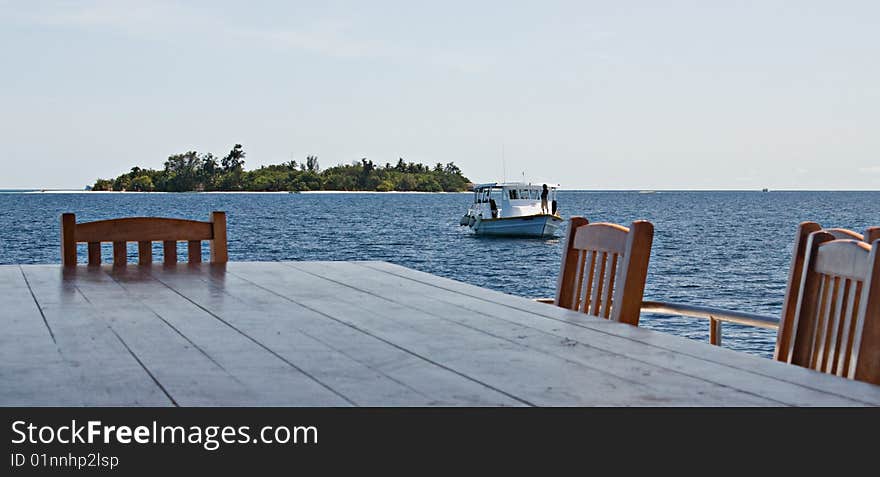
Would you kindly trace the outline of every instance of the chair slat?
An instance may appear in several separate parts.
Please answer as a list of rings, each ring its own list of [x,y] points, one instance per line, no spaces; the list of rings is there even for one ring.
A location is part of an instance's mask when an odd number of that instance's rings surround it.
[[[88,264],[95,266],[101,264],[101,242],[88,242]]]
[[[855,325],[857,321],[862,291],[862,284],[856,281],[852,295],[851,305],[848,307],[849,311],[846,315],[843,327],[844,331],[841,337],[842,341],[841,346],[841,353],[838,359],[837,370],[836,374],[839,376],[846,376],[849,368],[849,357],[852,352],[852,344],[854,336]]]
[[[602,252],[597,252],[598,256],[598,266],[597,266],[591,293],[590,292],[591,301],[588,313],[595,316],[600,316],[600,308],[602,300],[602,290],[604,283],[605,270],[608,254],[609,253],[604,251]]]
[[[123,241],[113,241],[113,261],[114,266],[121,266],[127,264],[127,243]]]
[[[148,241],[138,241],[138,263],[141,265],[148,265],[152,263],[152,242]]]
[[[823,326],[822,339],[818,342],[819,352],[816,369],[821,371],[825,370],[828,359],[828,355],[831,349],[832,338],[837,328],[837,319],[842,303],[842,282],[841,277],[833,277],[832,282],[831,300],[828,309],[828,315]]]
[[[578,310],[586,313],[589,309],[591,298],[591,293],[595,277],[594,278],[597,261],[597,251],[589,251],[586,253],[588,257],[584,273],[585,278],[582,290],[579,291],[580,301]]]
[[[820,275],[822,280],[819,307],[817,308],[812,329],[812,333],[811,346],[812,348],[809,367],[813,369],[817,369],[818,358],[821,354],[821,344],[824,340],[825,323],[833,300],[833,296],[834,278],[827,275]]]
[[[610,256],[608,269],[606,275],[606,280],[603,286],[604,295],[602,298],[602,306],[600,310],[600,316],[604,318],[610,318],[612,294],[614,287],[618,264],[618,254],[615,253]]]
[[[177,263],[177,241],[163,241],[163,260],[164,264],[168,265]]]
[[[581,296],[581,290],[584,280],[585,269],[588,252],[581,250],[577,251],[576,280],[573,282],[576,283],[571,293],[571,304],[570,309],[578,309],[582,301]],[[571,288],[570,284],[567,288]]]
[[[838,296],[832,318],[829,322],[825,347],[826,348],[821,366],[821,371],[833,374],[836,364],[838,356],[838,348],[842,332],[843,316],[846,312],[846,308],[849,300],[851,279],[844,278],[840,280]]]
[[[188,262],[193,264],[202,262],[201,251],[201,240],[189,240],[188,243]]]
[[[585,301],[583,294],[583,290],[589,278],[590,260],[591,262],[591,252],[581,250],[577,252],[582,258],[579,263],[578,268],[578,278],[577,283],[573,290],[572,295],[573,298],[572,305],[569,309],[576,310],[580,310],[582,305]]]

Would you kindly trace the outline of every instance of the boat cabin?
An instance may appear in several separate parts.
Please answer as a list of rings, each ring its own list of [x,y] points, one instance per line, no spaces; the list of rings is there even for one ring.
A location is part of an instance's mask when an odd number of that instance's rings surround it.
[[[544,184],[518,183],[491,183],[474,185],[474,201],[468,214],[474,217],[482,215],[483,219],[496,218],[504,218],[542,215],[541,198]],[[556,195],[559,184],[547,184],[548,192],[548,206],[550,214],[556,215]]]

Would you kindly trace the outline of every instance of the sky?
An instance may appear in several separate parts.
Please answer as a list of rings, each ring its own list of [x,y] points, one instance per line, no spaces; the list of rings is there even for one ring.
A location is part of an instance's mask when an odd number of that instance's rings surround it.
[[[82,188],[100,177],[113,177],[135,166],[161,168],[168,155],[194,150],[222,155],[238,142],[245,146],[247,168],[317,155],[324,167],[368,157],[375,162],[455,162],[474,182],[520,179],[559,183],[567,189],[880,189],[880,2],[872,1],[491,1],[248,1],[0,1],[0,188]]]

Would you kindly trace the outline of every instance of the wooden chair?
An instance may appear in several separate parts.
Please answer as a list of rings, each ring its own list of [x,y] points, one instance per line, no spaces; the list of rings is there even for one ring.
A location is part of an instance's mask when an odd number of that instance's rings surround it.
[[[869,227],[863,235],[847,229],[837,228],[824,229],[816,222],[802,222],[799,226],[796,234],[791,265],[789,271],[789,278],[783,304],[782,313],[777,330],[777,340],[774,355],[774,359],[781,361],[790,361],[790,356],[782,350],[789,350],[792,331],[791,325],[795,314],[798,296],[800,292],[804,264],[806,256],[808,238],[812,233],[823,231],[838,239],[848,239],[865,242],[869,244],[880,238],[880,227]]]
[[[646,221],[636,221],[628,228],[616,224],[604,223],[590,224],[584,217],[571,217],[554,303],[558,306],[596,316],[637,326],[643,297],[653,236],[653,225]]]
[[[77,224],[75,214],[69,213],[63,214],[61,220],[61,242],[62,264],[66,266],[75,266],[77,261],[77,243],[88,243],[88,265],[101,265],[101,242],[113,242],[113,265],[125,265],[127,261],[127,242],[138,242],[138,264],[145,265],[152,263],[152,241],[162,241],[164,245],[164,264],[177,263],[177,241],[188,241],[188,263],[201,263],[202,240],[210,241],[210,263],[224,263],[228,261],[227,246],[226,217],[225,212],[213,212],[209,222],[167,218],[140,217],[113,219]]]
[[[809,234],[805,247],[805,259],[793,316],[787,325],[786,340],[777,345],[777,359],[816,370],[880,385],[880,238],[871,245],[856,239],[836,239],[834,234],[824,230]]]

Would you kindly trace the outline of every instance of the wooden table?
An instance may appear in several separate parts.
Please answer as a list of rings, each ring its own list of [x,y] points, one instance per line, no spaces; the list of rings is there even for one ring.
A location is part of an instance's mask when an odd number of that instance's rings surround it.
[[[267,262],[113,268],[81,266],[65,270],[57,265],[0,265],[0,405],[166,405],[403,406],[634,406],[807,405],[840,406],[880,404],[880,387],[848,380],[666,334],[599,319],[382,262]]]

